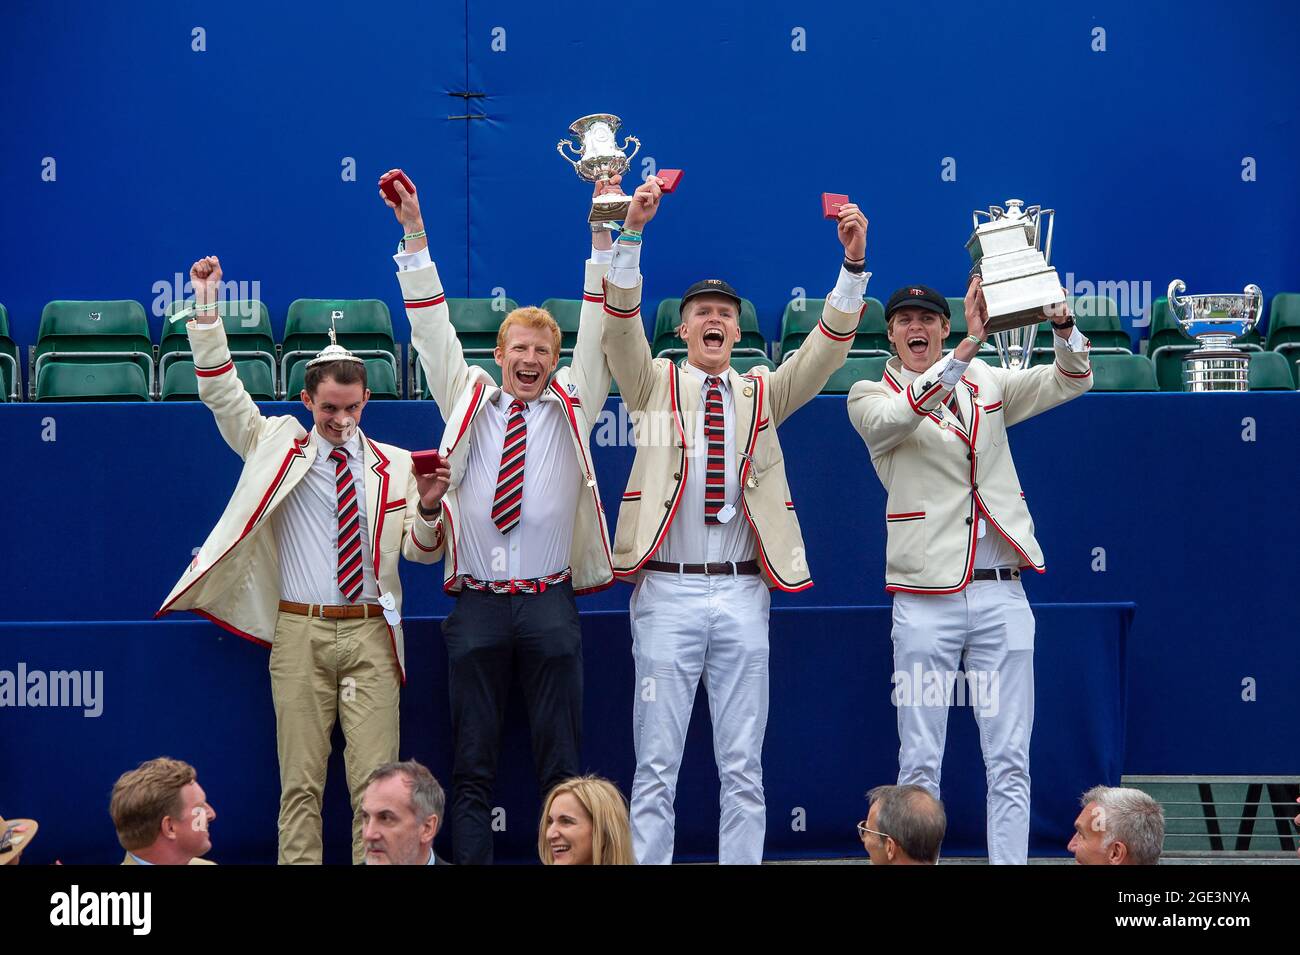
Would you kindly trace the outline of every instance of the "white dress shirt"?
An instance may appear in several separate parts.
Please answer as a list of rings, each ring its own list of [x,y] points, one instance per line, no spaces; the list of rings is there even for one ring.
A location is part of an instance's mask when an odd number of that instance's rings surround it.
[[[310,434],[317,453],[308,471],[273,514],[272,523],[279,551],[282,599],[302,603],[324,605],[345,605],[349,603],[338,588],[338,501],[335,463],[329,456],[335,448],[313,428]],[[341,448],[346,452],[356,492],[363,553],[363,589],[356,603],[376,603],[379,596],[369,544],[361,433],[357,431]]]
[[[491,517],[512,396],[500,389],[495,398],[481,408],[474,421],[469,460],[459,488],[460,526],[455,527],[458,571],[483,581],[534,579],[559,572],[570,566],[574,525],[579,494],[584,484],[563,410],[558,401],[537,399],[525,406],[526,443],[523,493],[520,521],[508,534],[502,535]],[[404,271],[432,264],[427,249],[393,255],[395,263]],[[594,262],[603,254],[592,248]]]
[[[730,380],[726,374],[718,376],[723,408],[725,455],[725,496],[722,514],[732,513],[730,519],[718,525],[706,524],[704,518],[707,448],[704,407],[707,396],[707,373],[685,361],[683,370],[701,381],[700,413],[696,417],[693,441],[694,453],[690,456],[681,500],[666,537],[654,558],[675,563],[699,563],[750,560],[756,558],[756,543],[750,526],[742,511],[735,440],[734,403]]]
[[[526,435],[523,493],[519,524],[502,536],[491,516],[512,396],[501,389],[493,400],[485,404],[474,420],[470,455],[459,489],[460,527],[456,528],[459,571],[481,580],[535,579],[569,568],[578,497],[583,482],[562,408],[556,400],[536,400],[523,406]]]

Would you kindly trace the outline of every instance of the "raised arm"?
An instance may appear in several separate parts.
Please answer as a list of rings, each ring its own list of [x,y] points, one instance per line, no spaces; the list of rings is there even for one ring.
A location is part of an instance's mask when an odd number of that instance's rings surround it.
[[[591,232],[591,254],[584,266],[583,298],[580,313],[579,327],[571,369],[572,380],[577,386],[582,399],[582,412],[588,432],[594,427],[609,394],[611,375],[601,342],[604,313],[603,281],[612,259],[612,241],[609,231],[601,228]],[[619,192],[621,177],[615,176],[610,180],[596,182],[592,197],[607,192]]]
[[[661,194],[657,177],[651,177],[635,191],[624,226],[624,231],[616,245],[612,266],[605,280],[605,297],[602,345],[614,378],[619,383],[620,393],[630,412],[643,410],[652,392],[654,363],[642,324],[640,310],[642,285],[639,266],[641,232],[656,213]]]
[[[816,329],[809,334],[798,349],[769,376],[769,410],[774,424],[778,425],[809,400],[819,393],[835,370],[842,366],[854,339],[863,307],[863,298],[870,273],[865,271],[865,245],[868,222],[857,206],[851,203],[842,206],[837,223],[837,233],[843,247],[844,259],[835,288],[826,299],[821,319]]]
[[[1052,364],[1034,366],[1024,370],[990,369],[997,379],[1002,392],[1004,421],[1007,427],[1050,409],[1090,390],[1094,381],[1090,365],[1088,342],[1074,324],[1066,302],[1045,312],[1044,317],[1050,322],[1068,324],[1065,328],[1053,328],[1054,360]]]
[[[245,460],[271,426],[248,394],[235,370],[218,307],[222,269],[217,256],[206,256],[191,266],[190,278],[195,294],[194,316],[187,323],[186,328],[193,354],[200,398],[214,414],[221,435],[235,452]]]
[[[399,180],[395,186],[401,202],[395,203],[379,189],[379,195],[403,227],[404,250],[394,257],[399,269],[397,275],[403,296],[406,314],[411,326],[412,343],[418,352],[428,386],[445,421],[469,381],[470,370],[464,358],[463,350],[451,322],[440,277],[430,257],[417,192],[408,191]]]

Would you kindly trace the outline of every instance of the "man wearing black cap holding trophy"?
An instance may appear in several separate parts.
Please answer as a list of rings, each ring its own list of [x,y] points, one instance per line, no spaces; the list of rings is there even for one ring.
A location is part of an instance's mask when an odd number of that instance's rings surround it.
[[[730,368],[731,349],[740,338],[740,296],[726,281],[711,277],[689,287],[681,301],[679,334],[688,352],[683,364],[652,356],[641,322],[639,256],[643,229],[656,213],[661,193],[659,180],[652,176],[635,192],[605,285],[604,350],[624,401],[636,422],[637,453],[619,514],[614,547],[614,574],[636,585],[630,604],[635,669],[634,740],[637,762],[630,807],[634,849],[639,864],[671,863],[674,849],[674,798],[684,742],[698,683],[704,679],[712,717],[715,755],[721,780],[720,862],[761,863],[766,828],[761,755],[768,711],[768,588],[797,592],[811,586],[801,533],[786,478],[776,426],[815,395],[846,358],[863,307],[866,219],[854,204],[844,205],[836,221],[845,261],[817,328],[775,372],[760,367],[742,376]]]
[[[949,702],[923,705],[921,688],[902,680],[914,673],[956,675],[962,661],[967,684],[987,689],[971,702],[979,728],[988,785],[987,817],[989,862],[1020,865],[1027,861],[1030,799],[1029,748],[1033,717],[1033,648],[1035,623],[1019,577],[1023,568],[1044,572],[1044,561],[1007,443],[1006,428],[1086,392],[1092,385],[1087,343],[1063,305],[1044,310],[1054,329],[1055,362],[1022,370],[997,369],[974,359],[983,345],[989,315],[978,275],[971,281],[964,303],[969,334],[948,356],[942,350],[950,326],[948,300],[927,286],[907,286],[892,294],[886,308],[888,335],[897,355],[887,361],[882,381],[859,381],[848,394],[848,416],[867,444],[874,467],[887,492],[887,590],[893,593],[894,696],[900,740],[898,784],[920,784],[938,798]]]

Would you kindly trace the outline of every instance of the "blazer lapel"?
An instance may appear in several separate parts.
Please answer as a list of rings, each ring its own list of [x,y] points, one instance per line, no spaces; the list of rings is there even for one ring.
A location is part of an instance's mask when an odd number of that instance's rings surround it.
[[[761,392],[759,384],[753,379],[745,378],[733,369],[729,369],[728,378],[732,392],[734,415],[734,441],[736,453],[736,466],[738,479],[743,487],[747,463],[753,448],[758,429],[762,423],[758,418],[759,409],[758,396]]]
[[[382,536],[384,513],[383,505],[387,500],[387,491],[389,480],[388,467],[389,461],[374,445],[371,441],[362,434],[363,467],[369,550],[372,556],[374,571],[378,580],[379,566],[379,547]]]

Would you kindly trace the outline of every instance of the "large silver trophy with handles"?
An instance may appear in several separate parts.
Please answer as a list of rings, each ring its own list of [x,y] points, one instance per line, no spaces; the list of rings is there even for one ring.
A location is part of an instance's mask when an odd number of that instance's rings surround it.
[[[574,121],[570,126],[570,132],[577,137],[578,146],[570,139],[561,140],[557,145],[557,150],[563,158],[570,162],[579,176],[590,182],[606,180],[625,173],[631,159],[641,147],[639,139],[629,135],[621,146],[617,145],[617,134],[622,122],[619,117],[611,114],[591,114]],[[616,222],[625,219],[631,200],[629,195],[602,195],[594,199],[589,218],[590,223]],[[629,155],[624,152],[632,142],[636,146]],[[566,147],[578,158],[565,154]]]
[[[1249,283],[1241,293],[1182,295],[1186,288],[1183,281],[1176,279],[1170,283],[1167,293],[1170,312],[1186,335],[1199,343],[1200,347],[1188,353],[1183,361],[1183,378],[1185,391],[1248,391],[1248,354],[1233,345],[1233,341],[1251,330],[1262,315],[1263,293],[1258,286]]]
[[[1007,199],[1004,207],[995,205],[973,212],[974,231],[966,245],[973,264],[971,277],[979,273],[988,310],[987,332],[992,335],[1002,367],[1018,369],[1028,367],[1037,330],[1045,308],[1065,301],[1057,271],[1049,264],[1055,211],[1035,205],[1025,208],[1023,200]],[[1046,227],[1045,242],[1040,249],[1045,219]]]

